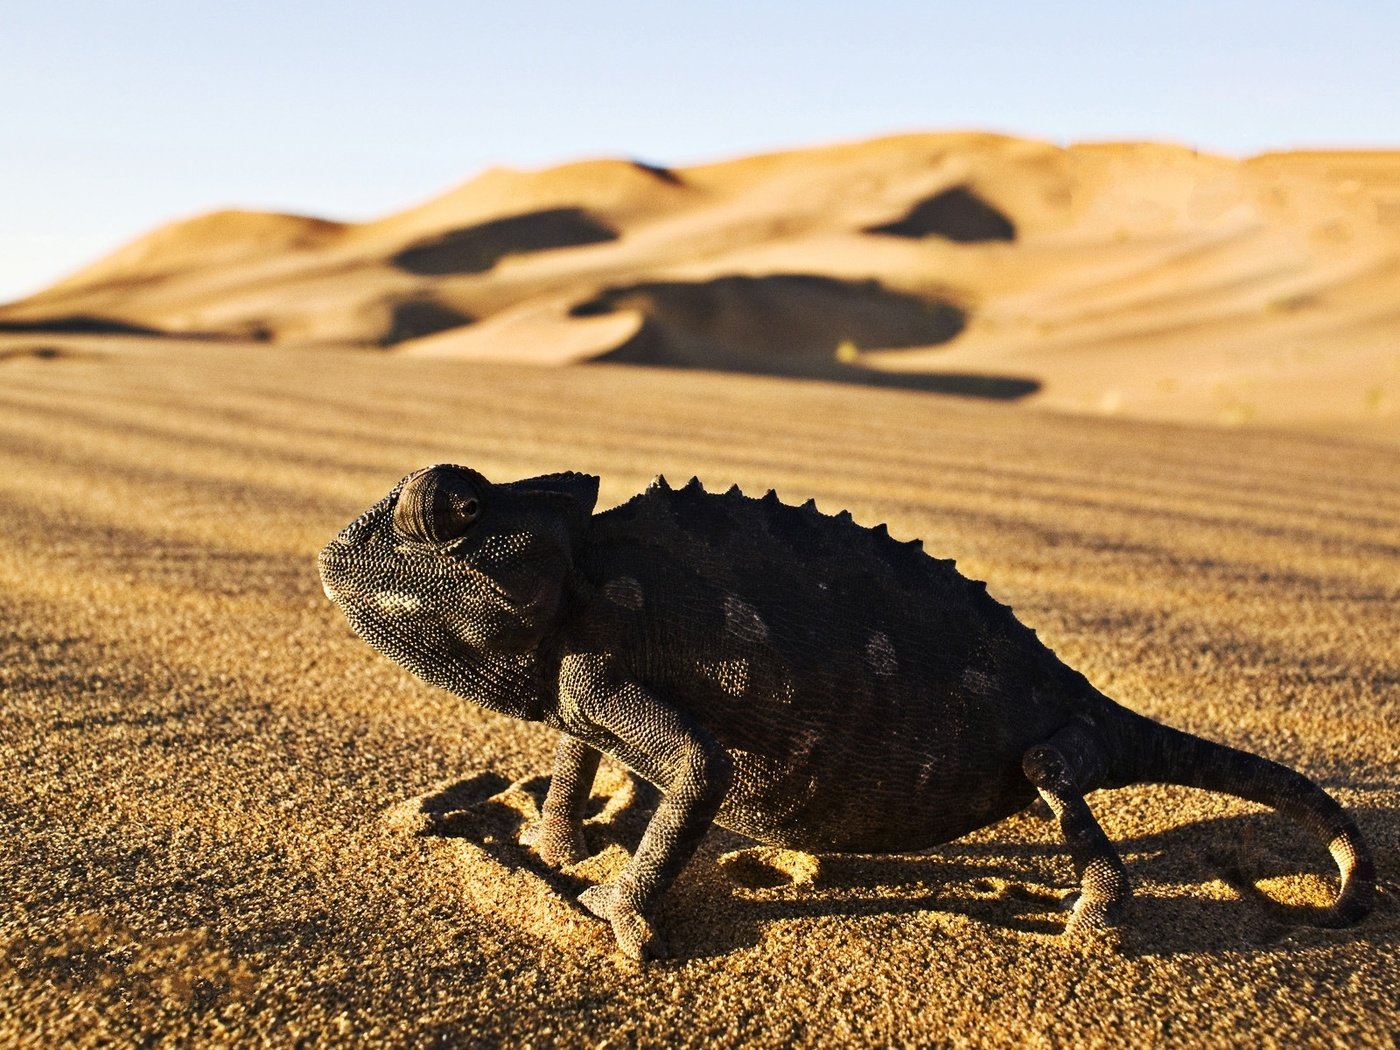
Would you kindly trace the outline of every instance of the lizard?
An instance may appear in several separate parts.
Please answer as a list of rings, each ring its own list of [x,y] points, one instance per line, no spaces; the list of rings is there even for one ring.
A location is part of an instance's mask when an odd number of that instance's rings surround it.
[[[553,774],[536,822],[523,837],[549,866],[564,867],[588,856],[581,826],[598,764],[604,752],[661,791],[640,843],[617,877],[582,892],[582,908],[610,924],[620,950],[639,960],[667,953],[656,919],[658,903],[713,823],[763,843],[809,852],[908,853],[951,841],[1036,804],[1056,819],[1079,880],[1065,932],[1084,935],[1120,925],[1132,893],[1126,867],[1084,800],[1089,791],[1155,781],[1223,792],[1275,808],[1326,845],[1340,872],[1340,892],[1317,921],[1338,926],[1358,921],[1372,908],[1376,873],[1366,840],[1338,803],[1307,777],[1283,765],[1161,724],[1114,702],[1063,661],[979,582],[911,542],[806,504],[705,490],[697,478],[675,489],[662,477],[618,507],[595,513],[600,478],[576,471],[494,483],[470,467],[440,463],[411,473],[328,543],[318,556],[322,587],[361,638],[420,678],[491,710],[558,730]]]

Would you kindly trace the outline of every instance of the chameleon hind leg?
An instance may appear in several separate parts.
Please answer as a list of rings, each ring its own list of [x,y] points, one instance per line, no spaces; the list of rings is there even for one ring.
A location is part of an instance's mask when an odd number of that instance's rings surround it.
[[[1022,769],[1058,822],[1082,886],[1065,931],[1072,934],[1110,928],[1120,923],[1132,891],[1124,864],[1083,799],[1085,791],[1092,790],[1106,765],[1098,743],[1080,728],[1073,726],[1061,730],[1044,742],[1025,751]]]

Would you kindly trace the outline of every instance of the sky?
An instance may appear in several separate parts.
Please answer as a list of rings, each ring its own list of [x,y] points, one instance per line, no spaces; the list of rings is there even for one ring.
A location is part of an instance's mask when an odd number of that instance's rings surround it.
[[[1021,0],[713,0],[709,2],[396,0],[4,0],[0,5],[0,301],[28,294],[165,222],[222,207],[258,208],[357,220],[395,211],[445,191],[490,164],[537,167],[585,157],[624,156],[669,165],[913,130],[988,129],[1064,143],[1088,139],[1163,139],[1233,155],[1307,146],[1400,147],[1400,4],[1392,0],[1175,0],[1171,3]]]

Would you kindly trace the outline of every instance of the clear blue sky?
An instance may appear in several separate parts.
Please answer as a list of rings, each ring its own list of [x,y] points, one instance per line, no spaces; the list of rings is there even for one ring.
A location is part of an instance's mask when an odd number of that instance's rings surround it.
[[[0,300],[33,290],[158,224],[215,207],[242,206],[365,219],[444,191],[490,163],[537,166],[583,156],[622,155],[671,164],[904,130],[982,127],[1064,142],[1087,138],[1162,138],[1233,154],[1309,145],[1400,146],[1400,3],[1395,0],[1230,0],[1007,2],[992,0],[714,0],[710,3],[388,0],[5,0],[0,7]]]

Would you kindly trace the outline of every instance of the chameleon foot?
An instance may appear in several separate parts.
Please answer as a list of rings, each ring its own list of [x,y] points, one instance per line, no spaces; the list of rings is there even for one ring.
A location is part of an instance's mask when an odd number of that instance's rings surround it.
[[[587,858],[589,854],[581,828],[566,818],[554,815],[545,815],[524,831],[520,838],[521,844],[532,848],[548,866],[559,868],[578,863]]]
[[[1125,901],[1112,899],[1092,898],[1083,893],[1076,895],[1064,933],[1070,936],[1092,936],[1116,928],[1121,925],[1125,909]]]
[[[591,887],[580,895],[578,900],[592,915],[610,922],[619,947],[626,955],[639,961],[665,957],[667,953],[664,943],[642,912],[620,892],[615,884],[604,884]]]

